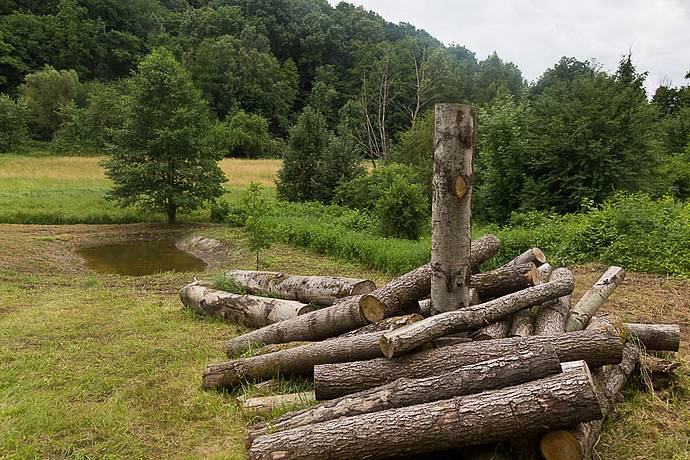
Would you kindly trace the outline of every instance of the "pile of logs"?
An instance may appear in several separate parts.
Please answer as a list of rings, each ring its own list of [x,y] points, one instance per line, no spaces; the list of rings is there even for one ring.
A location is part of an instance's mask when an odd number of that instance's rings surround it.
[[[292,375],[312,380],[313,391],[256,398],[240,397],[239,404],[254,411],[301,407],[277,418],[248,427],[245,442],[251,459],[336,459],[430,457],[431,452],[449,458],[507,458],[588,459],[601,431],[603,419],[611,413],[629,376],[641,365],[668,372],[674,366],[647,353],[678,351],[681,330],[677,325],[624,323],[611,316],[598,315],[601,306],[626,277],[622,267],[611,266],[576,303],[571,300],[575,282],[570,269],[551,267],[542,251],[533,247],[499,268],[483,272],[480,267],[499,252],[500,240],[490,234],[470,242],[470,209],[475,117],[470,107],[444,104],[436,107],[436,139],[433,187],[432,261],[377,288],[368,280],[234,270],[224,273],[225,282],[242,294],[226,293],[196,282],[181,289],[182,302],[191,309],[257,329],[229,340],[226,345],[228,361],[208,366],[202,373],[202,388],[238,390],[250,383],[263,386]]]

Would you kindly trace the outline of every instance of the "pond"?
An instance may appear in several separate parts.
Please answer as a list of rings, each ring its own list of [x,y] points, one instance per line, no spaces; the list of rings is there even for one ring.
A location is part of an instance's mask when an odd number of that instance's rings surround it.
[[[206,267],[205,262],[191,254],[176,247],[174,240],[165,239],[161,240],[149,240],[122,242],[99,246],[80,248],[75,252],[85,259],[87,267],[99,273],[109,273],[133,276],[140,276],[168,271],[185,272],[203,271]]]

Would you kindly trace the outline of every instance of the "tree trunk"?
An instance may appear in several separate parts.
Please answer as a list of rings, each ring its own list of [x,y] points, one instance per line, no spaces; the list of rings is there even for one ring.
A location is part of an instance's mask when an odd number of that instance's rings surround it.
[[[641,342],[646,350],[655,351],[669,351],[678,352],[680,343],[680,327],[676,324],[649,324],[625,323],[624,325],[631,337]]]
[[[543,252],[538,248],[530,248],[510,261],[505,265],[515,265],[527,263],[534,263],[537,267],[542,265],[542,264],[546,263],[546,258]]]
[[[603,424],[603,420],[595,420],[578,424],[574,428],[552,431],[542,436],[540,443],[540,451],[546,460],[583,460],[590,457],[591,452],[597,441]],[[602,369],[594,375],[603,415],[607,416],[612,412],[616,397],[620,392],[637,364],[639,353],[635,346],[627,345],[624,350],[623,358],[620,364]]]
[[[416,302],[429,296],[431,292],[431,277],[432,269],[429,263],[393,280],[384,286],[370,293],[363,296],[360,302],[363,317],[370,322],[375,322],[387,317],[393,316],[408,309],[415,310]],[[479,265],[495,255],[501,244],[495,236],[486,235],[477,240],[472,242],[470,257],[472,265]]]
[[[387,318],[375,323],[368,324],[357,329],[340,335],[339,337],[349,337],[367,333],[393,330],[425,319],[422,315],[415,313]]]
[[[337,336],[368,324],[367,320],[361,315],[359,304],[360,296],[353,296],[344,299],[330,306],[278,323],[267,326],[229,340],[226,345],[226,352],[228,357],[232,357],[251,348],[270,344],[285,343],[295,341],[318,341]]]
[[[539,284],[539,276],[538,271],[535,265],[531,263],[521,264],[501,267],[492,271],[478,274],[472,275],[470,279],[470,286],[476,289],[480,298],[485,299],[497,298],[507,294],[515,292],[525,288]]]
[[[490,340],[499,339],[507,337],[510,330],[512,319],[510,318],[505,318],[489,324],[478,330],[476,334],[472,335],[474,340]]]
[[[539,275],[540,284],[541,283],[545,283],[549,281],[550,277],[554,270],[554,268],[551,264],[547,263],[544,263],[537,268]]]
[[[560,374],[517,386],[439,401],[338,419],[262,436],[255,440],[249,453],[251,459],[272,459],[280,458],[303,459],[384,458],[401,456],[461,447],[534,434],[544,430],[570,426],[574,423],[598,419],[602,414],[589,372]]]
[[[382,331],[365,334],[316,342],[268,354],[244,358],[240,358],[219,364],[207,366],[202,375],[202,385],[204,389],[219,388],[233,388],[245,382],[260,381],[283,375],[290,375],[307,376],[312,375],[314,366],[318,364],[335,363],[350,361],[365,360],[382,356],[378,344]]]
[[[239,287],[245,289],[248,294],[261,295],[268,295],[290,300],[295,300],[307,303],[316,303],[324,305],[331,305],[343,297],[366,294],[372,292],[375,288],[375,284],[371,280],[322,276],[307,276],[293,275],[277,272],[254,271],[248,270],[229,270],[222,275],[224,279],[229,281]]]
[[[243,411],[249,411],[256,414],[269,414],[275,409],[285,406],[303,405],[315,401],[314,391],[307,391],[305,392],[256,397],[250,397],[242,396],[238,397],[238,402]]]
[[[175,224],[176,222],[176,215],[177,207],[173,200],[170,198],[168,198],[167,209],[167,220],[168,224]]]
[[[314,308],[306,304],[295,301],[234,294],[209,288],[195,282],[184,286],[179,293],[182,303],[187,307],[204,314],[249,327],[261,327],[296,317],[314,310]]]
[[[431,295],[434,312],[451,311],[469,306],[469,285],[471,269],[470,255],[471,229],[471,206],[473,179],[473,160],[475,152],[476,128],[476,114],[471,106],[457,104],[436,104],[435,109],[435,138],[434,161],[432,184],[432,210]]]
[[[565,325],[565,330],[569,332],[584,329],[590,320],[618,285],[622,283],[625,277],[625,272],[623,268],[615,266],[611,266],[592,287],[588,290],[571,310]]]
[[[426,342],[442,336],[483,326],[499,320],[525,308],[572,293],[574,282],[566,280],[559,280],[528,288],[482,304],[467,307],[461,310],[439,314],[400,329],[385,333],[381,339],[381,348],[385,356],[393,357],[414,349]]]
[[[534,334],[539,335],[556,335],[565,332],[565,323],[570,309],[571,301],[571,295],[569,294],[559,298],[543,303],[540,308],[535,320]],[[550,280],[574,280],[573,275],[571,271],[565,268],[558,268],[550,275]]]
[[[621,362],[623,343],[620,337],[596,331],[578,331],[578,332],[552,336],[515,337],[491,341],[471,342],[452,346],[430,349],[392,359],[376,359],[348,363],[317,365],[314,369],[314,383],[317,393],[324,398],[331,399],[355,392],[376,387],[400,378],[422,378],[450,371],[459,367],[501,357],[518,351],[523,348],[537,344],[552,344],[562,362],[567,361],[585,360],[592,367]]]
[[[458,368],[450,372],[420,379],[410,379],[402,378],[383,386],[323,402],[310,408],[286,414],[274,421],[248,429],[246,439],[250,446],[253,439],[265,434],[323,422],[343,417],[348,417],[390,409],[426,403],[508,386],[516,385],[560,373],[561,367],[554,348],[549,344],[541,344],[501,357]]]
[[[425,318],[429,317],[433,315],[432,310],[432,306],[431,299],[427,298],[419,301],[419,309],[414,311],[416,312]],[[469,297],[470,305],[476,305],[481,303],[481,299],[480,299],[476,289],[470,287],[469,293]]]

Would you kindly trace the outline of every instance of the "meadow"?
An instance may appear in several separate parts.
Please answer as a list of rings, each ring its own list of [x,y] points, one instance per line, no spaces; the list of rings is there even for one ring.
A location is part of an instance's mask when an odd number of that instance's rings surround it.
[[[252,417],[237,410],[234,393],[203,392],[200,387],[200,370],[207,364],[224,361],[223,340],[241,332],[241,328],[198,316],[182,308],[177,296],[178,289],[193,278],[213,280],[225,268],[252,268],[254,260],[241,227],[208,223],[208,209],[182,216],[185,223],[170,227],[159,223],[161,216],[144,214],[135,209],[120,210],[102,197],[109,185],[95,157],[60,157],[33,154],[0,156],[0,245],[4,254],[0,266],[0,458],[193,458],[244,459],[243,430]],[[605,308],[626,320],[680,323],[684,335],[676,381],[664,389],[639,391],[640,383],[627,387],[626,398],[598,444],[595,459],[690,459],[690,332],[690,284],[682,277],[631,272]],[[284,219],[271,215],[279,240],[261,256],[266,270],[368,277],[380,285],[408,266],[428,256],[428,239],[415,242],[361,236],[371,223],[345,210],[283,205]],[[133,277],[93,273],[73,251],[77,247],[163,234],[210,237],[222,242],[222,249],[204,256],[209,269],[196,273],[170,273]],[[241,192],[251,181],[261,181],[267,188],[266,196],[273,196],[272,180],[280,162],[273,160],[225,160],[221,165],[230,179],[225,198],[235,207]],[[542,245],[549,255],[559,248],[557,219],[550,229],[524,220],[517,229],[481,227],[474,232],[498,231],[509,249],[499,256],[503,258],[527,243]],[[585,252],[588,247],[574,236],[556,255],[575,270],[577,297],[597,279],[603,266],[565,258],[566,250]],[[576,224],[591,229],[609,228],[613,211],[602,208],[596,216],[607,225],[591,226],[596,220]],[[582,231],[578,235],[593,233],[600,247],[610,243],[611,234]],[[282,391],[303,387],[305,382],[284,380]],[[620,224],[621,228],[631,226],[630,219]],[[35,222],[63,225],[28,225]],[[252,385],[244,390],[258,392]]]

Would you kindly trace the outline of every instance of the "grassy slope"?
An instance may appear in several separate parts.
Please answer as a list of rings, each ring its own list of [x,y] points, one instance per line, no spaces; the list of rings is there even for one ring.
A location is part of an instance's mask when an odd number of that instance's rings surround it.
[[[251,268],[253,258],[245,248],[243,231],[218,227],[183,227],[179,230],[223,239],[230,248],[212,262],[210,274],[166,274],[137,278],[97,275],[86,271],[71,251],[77,245],[166,230],[162,227],[146,225],[108,226],[44,226],[0,225],[0,248],[4,249],[0,269],[0,458],[243,458],[242,431],[247,419],[237,413],[232,395],[202,392],[199,387],[199,371],[205,364],[223,360],[222,344],[237,328],[194,316],[180,309],[175,291],[194,275],[208,278],[223,267]],[[690,458],[690,384],[687,364],[678,372],[684,376],[671,388],[655,394],[634,391],[632,385],[615,423],[609,425],[598,446],[598,459]],[[87,205],[91,211],[114,212],[119,211],[97,196],[108,188],[94,158],[8,157],[0,159],[0,213],[28,209],[38,213],[58,208],[78,216]],[[608,307],[628,320],[680,322],[683,328],[682,359],[687,363],[690,315],[690,287],[687,281],[631,273],[625,284],[614,295]],[[266,253],[267,268],[302,273],[319,273],[367,276],[384,283],[385,276],[358,266],[278,244]],[[230,184],[236,188],[256,179],[269,183],[277,162],[249,163],[235,160],[224,163],[227,173],[244,181]],[[597,278],[600,268],[587,267],[576,270],[577,291],[581,292]]]

